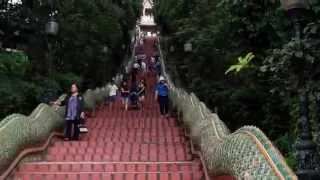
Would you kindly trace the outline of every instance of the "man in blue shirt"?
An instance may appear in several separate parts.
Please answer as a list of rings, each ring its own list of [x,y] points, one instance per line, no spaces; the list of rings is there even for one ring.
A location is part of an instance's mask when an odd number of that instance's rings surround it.
[[[156,87],[155,95],[155,99],[157,100],[159,104],[160,110],[161,115],[166,115],[164,116],[168,117],[169,99],[168,94],[169,96],[169,88],[167,83],[164,77],[160,75],[159,82]]]

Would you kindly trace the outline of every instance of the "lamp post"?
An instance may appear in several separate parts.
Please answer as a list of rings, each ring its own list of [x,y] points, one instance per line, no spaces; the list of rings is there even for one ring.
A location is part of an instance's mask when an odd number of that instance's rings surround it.
[[[54,17],[54,16],[59,12],[55,11],[54,7],[55,1],[53,0],[48,0],[48,2],[50,6],[49,20],[45,26],[45,31],[48,36],[47,35],[48,43],[48,74],[50,75],[53,71],[53,45],[50,39],[58,34],[59,26],[58,21],[57,23]]]
[[[53,15],[51,15],[49,20],[46,25],[46,33],[49,35],[56,36],[58,33],[59,28],[59,24],[56,21]]]
[[[107,59],[106,59],[108,56],[109,48],[107,46],[103,46],[102,48],[102,52],[104,55],[104,59],[103,64],[104,62],[103,66],[104,64],[104,74],[103,72],[104,76],[103,77],[104,79],[103,80],[105,84],[107,81]]]
[[[319,155],[317,151],[317,147],[314,141],[312,136],[309,115],[309,105],[308,92],[306,88],[299,89],[299,117],[297,121],[297,131],[296,146],[297,174],[300,179],[320,179],[319,169]]]
[[[192,44],[190,42],[186,42],[184,45],[184,51],[187,52],[192,52]]]
[[[175,49],[173,45],[171,45],[169,51],[170,49],[171,54],[172,53],[176,50]]]
[[[315,142],[313,142],[309,117],[309,108],[308,89],[305,85],[305,81],[306,80],[302,79],[302,88],[298,91],[299,95],[299,117],[297,120],[297,133],[296,146],[297,174],[300,179],[305,179],[309,180],[316,179],[320,179],[319,169],[319,156]],[[294,38],[300,45],[301,37],[300,16],[302,11],[308,7],[308,3],[304,0],[281,0],[281,4],[283,9],[288,12],[288,15],[292,18],[295,32]]]
[[[189,41],[187,41],[184,45],[184,49],[183,49],[186,55],[191,55],[192,49],[193,51],[192,43]],[[186,70],[182,69],[179,68],[178,73],[179,77],[181,77],[181,79],[180,79],[183,84],[185,84],[187,79],[188,79],[187,76],[188,76],[187,73],[183,72]],[[186,65],[190,62],[189,61],[188,59],[191,57],[187,57],[183,59],[183,64]]]
[[[320,144],[320,133],[319,135],[320,129],[320,90],[318,89],[317,89],[314,94],[314,95],[316,102],[316,107],[315,112],[314,123],[316,123],[315,132],[318,133],[315,138],[315,140],[316,144]],[[319,146],[318,148],[320,148]]]

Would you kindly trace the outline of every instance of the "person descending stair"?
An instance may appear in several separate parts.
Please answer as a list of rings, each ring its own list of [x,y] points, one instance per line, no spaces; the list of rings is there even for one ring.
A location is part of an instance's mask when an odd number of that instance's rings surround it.
[[[160,78],[161,74],[161,63],[159,59],[157,60],[156,61],[155,69],[159,78]]]
[[[168,118],[169,99],[169,87],[164,77],[162,76],[160,76],[159,81],[160,82],[156,85],[155,98],[158,102],[159,103],[159,107],[161,115],[162,115]]]
[[[130,103],[131,107],[133,107],[135,109],[139,109],[139,100],[138,91],[138,87],[137,82],[135,82],[131,84],[130,93]]]
[[[144,108],[144,103],[146,92],[146,85],[144,80],[140,80],[140,82],[138,86],[138,93],[137,93],[139,97],[139,100],[140,108],[143,112]]]
[[[116,86],[114,79],[109,87],[109,105],[110,109],[111,109],[116,100],[118,88],[117,85]]]
[[[129,86],[126,81],[123,81],[121,88],[121,93],[122,103],[124,106],[124,108],[127,112],[128,108],[128,105],[129,101],[130,91]]]

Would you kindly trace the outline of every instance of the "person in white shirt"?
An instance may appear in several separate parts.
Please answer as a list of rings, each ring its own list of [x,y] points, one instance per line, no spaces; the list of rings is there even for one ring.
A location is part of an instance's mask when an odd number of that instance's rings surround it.
[[[146,64],[143,60],[141,63],[141,70],[143,74],[146,72]]]
[[[133,66],[135,69],[139,69],[140,67],[140,66],[136,61]]]
[[[112,81],[112,83],[109,88],[109,102],[110,108],[112,108],[112,104],[115,102],[117,94],[118,88],[114,81]]]

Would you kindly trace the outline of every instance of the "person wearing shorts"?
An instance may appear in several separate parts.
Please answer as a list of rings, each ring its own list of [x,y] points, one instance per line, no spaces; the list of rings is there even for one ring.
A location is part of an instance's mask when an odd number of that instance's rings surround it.
[[[125,82],[123,82],[121,89],[122,104],[124,105],[125,110],[128,110],[128,106],[129,100],[130,91],[127,83]]]

